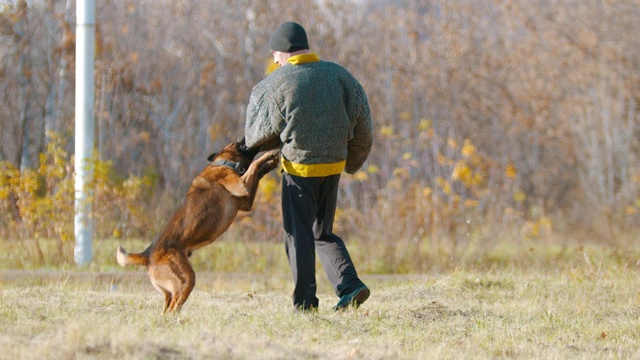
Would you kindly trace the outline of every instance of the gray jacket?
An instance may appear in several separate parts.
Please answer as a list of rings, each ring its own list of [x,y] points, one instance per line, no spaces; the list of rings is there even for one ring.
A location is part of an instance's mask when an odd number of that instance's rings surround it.
[[[319,61],[293,65],[289,63],[277,69],[253,88],[246,114],[245,137],[247,146],[254,147],[263,146],[262,150],[280,147],[283,158],[293,163],[309,165],[335,163],[346,161],[344,171],[352,174],[362,167],[371,150],[373,138],[372,121],[366,93],[358,81],[345,69],[337,64],[325,61]]]

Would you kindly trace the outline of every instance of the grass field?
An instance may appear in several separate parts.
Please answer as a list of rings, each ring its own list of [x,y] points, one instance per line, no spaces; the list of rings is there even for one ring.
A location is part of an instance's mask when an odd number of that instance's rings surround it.
[[[85,269],[68,269],[50,266],[13,270],[0,265],[0,359],[420,359],[503,358],[558,359],[615,359],[640,358],[640,271],[636,251],[610,247],[570,247],[557,251],[497,247],[490,251],[467,255],[471,260],[449,270],[405,275],[377,275],[362,272],[361,276],[372,290],[371,298],[359,309],[336,314],[330,311],[336,300],[321,270],[318,275],[320,306],[319,312],[307,314],[293,313],[290,303],[291,282],[279,246],[253,249],[249,244],[243,251],[259,253],[260,259],[270,258],[271,271],[253,271],[250,267],[234,273],[204,266],[204,257],[228,257],[223,249],[237,244],[215,244],[194,259],[198,270],[196,288],[178,316],[161,316],[161,297],[150,285],[142,269],[119,270],[110,263],[110,256],[96,259],[97,264]],[[20,256],[7,257],[12,245],[4,242],[2,263],[15,265]],[[521,252],[534,252],[536,260],[526,261]],[[115,249],[114,242],[103,245],[107,249]],[[143,250],[133,243],[131,250]]]

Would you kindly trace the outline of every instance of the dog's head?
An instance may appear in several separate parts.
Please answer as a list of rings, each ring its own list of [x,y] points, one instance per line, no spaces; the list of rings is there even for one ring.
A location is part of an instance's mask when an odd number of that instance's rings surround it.
[[[236,142],[230,144],[225,147],[222,151],[213,153],[206,158],[210,161],[214,161],[219,157],[225,160],[240,162],[248,166],[253,160],[256,155],[260,152],[260,148],[248,148],[246,145],[245,138],[243,137]]]

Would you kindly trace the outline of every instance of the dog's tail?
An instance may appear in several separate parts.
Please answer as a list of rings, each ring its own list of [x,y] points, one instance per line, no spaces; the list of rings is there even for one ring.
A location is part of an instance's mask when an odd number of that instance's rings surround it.
[[[144,253],[133,253],[129,254],[122,246],[118,246],[116,256],[117,261],[120,266],[135,265],[143,265],[147,266],[149,262],[148,256]]]

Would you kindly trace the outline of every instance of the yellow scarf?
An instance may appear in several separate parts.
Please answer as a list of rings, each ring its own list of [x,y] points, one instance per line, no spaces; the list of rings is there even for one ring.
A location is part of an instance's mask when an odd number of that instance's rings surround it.
[[[313,53],[307,53],[309,54],[305,54],[295,55],[288,58],[287,63],[291,63],[293,65],[297,65],[307,63],[315,62],[319,62],[320,60],[319,56],[317,54]]]

